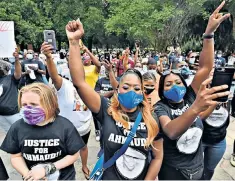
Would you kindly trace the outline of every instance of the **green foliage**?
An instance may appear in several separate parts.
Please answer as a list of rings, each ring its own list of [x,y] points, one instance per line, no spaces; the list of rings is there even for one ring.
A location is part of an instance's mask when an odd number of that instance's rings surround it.
[[[156,49],[160,51],[164,51],[168,45],[173,45],[177,42],[187,47],[193,46],[192,42],[200,37],[205,30],[208,18],[211,13],[221,1],[219,0],[140,0],[133,0],[131,1],[123,0],[35,0],[0,0],[0,20],[11,21],[15,21],[15,26],[16,42],[24,47],[28,44],[33,44],[35,48],[39,48],[43,40],[43,30],[47,29],[51,29],[55,30],[58,43],[60,48],[61,46],[66,47],[67,37],[66,39],[65,27],[68,21],[80,18],[84,25],[85,33],[84,42],[91,45],[93,44],[97,47],[104,47],[108,48],[117,47],[123,47],[128,44],[133,46],[135,39],[141,40],[142,46]],[[235,38],[235,24],[231,21],[235,22],[235,0],[228,0],[225,9],[233,14],[230,23],[225,23],[217,30],[221,33],[216,34],[216,44],[220,46],[232,38],[232,33]]]

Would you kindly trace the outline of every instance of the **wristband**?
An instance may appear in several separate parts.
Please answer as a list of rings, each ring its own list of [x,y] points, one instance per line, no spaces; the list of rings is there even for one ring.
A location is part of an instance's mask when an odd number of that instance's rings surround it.
[[[204,32],[203,37],[203,39],[213,39],[214,38],[214,34],[205,34]]]
[[[57,170],[54,164],[52,163],[48,164],[50,165],[50,174],[54,174],[56,171]]]

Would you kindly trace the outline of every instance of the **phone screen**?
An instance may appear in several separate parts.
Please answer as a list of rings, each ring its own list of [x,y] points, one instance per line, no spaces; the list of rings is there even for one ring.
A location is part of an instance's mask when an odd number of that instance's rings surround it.
[[[230,91],[230,90],[232,83],[235,69],[233,68],[219,68],[215,69],[213,78],[212,83],[212,87],[224,85],[228,85],[228,88],[225,90],[219,91],[221,92]],[[226,102],[228,100],[228,96],[223,96],[225,97],[221,97],[214,100],[216,101],[221,102]]]
[[[104,54],[105,60],[106,60],[110,62],[110,53],[106,53]]]

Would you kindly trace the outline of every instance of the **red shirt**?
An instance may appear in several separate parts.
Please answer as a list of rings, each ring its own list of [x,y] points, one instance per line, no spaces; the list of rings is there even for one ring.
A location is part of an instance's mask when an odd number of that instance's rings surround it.
[[[121,61],[120,59],[117,65],[117,69],[118,77],[121,76],[124,72],[124,68],[122,59]],[[129,68],[134,68],[135,64],[134,63],[131,59],[128,59],[128,62]]]

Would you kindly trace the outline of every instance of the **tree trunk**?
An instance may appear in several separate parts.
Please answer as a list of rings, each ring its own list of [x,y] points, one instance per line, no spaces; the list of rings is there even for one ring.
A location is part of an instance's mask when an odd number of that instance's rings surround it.
[[[58,43],[57,50],[61,50],[61,42],[62,44],[61,40],[61,36],[59,35],[58,34],[57,39]]]
[[[233,15],[231,15],[232,17],[231,16],[232,20],[233,28],[232,33],[235,40],[235,16]]]
[[[88,39],[88,48],[92,53],[92,48],[93,40],[93,36],[89,36]]]

